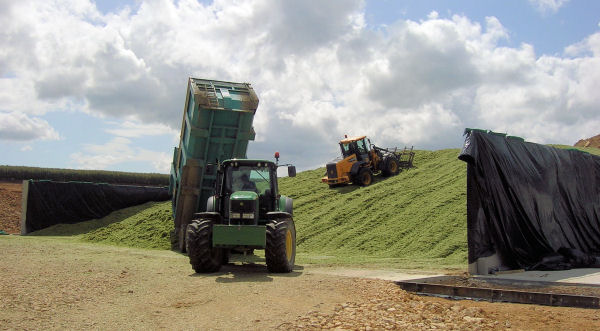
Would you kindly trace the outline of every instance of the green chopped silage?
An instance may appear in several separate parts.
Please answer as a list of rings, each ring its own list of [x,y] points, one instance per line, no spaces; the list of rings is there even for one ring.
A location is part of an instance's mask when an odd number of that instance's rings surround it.
[[[88,242],[104,243],[132,247],[166,249],[170,249],[169,233],[173,227],[173,219],[171,215],[171,204],[169,200],[165,202],[151,202],[119,210],[99,219],[95,219],[74,224],[59,224],[28,234],[35,236],[72,236],[80,240]]]
[[[170,249],[169,234],[173,227],[173,220],[171,212],[171,201],[156,203],[149,203],[142,205],[147,207],[134,214],[122,219],[117,215],[118,220],[100,228],[91,231],[82,235],[81,239],[85,241],[112,244],[122,246],[145,248]]]

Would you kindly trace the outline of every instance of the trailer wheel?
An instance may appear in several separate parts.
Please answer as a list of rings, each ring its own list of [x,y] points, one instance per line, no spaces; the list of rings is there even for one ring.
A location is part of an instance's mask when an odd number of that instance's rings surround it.
[[[292,219],[287,218],[285,219],[277,219],[266,224],[266,240],[265,255],[268,272],[279,273],[288,273],[292,271],[294,266],[296,249],[296,233],[294,223]]]
[[[373,181],[373,175],[371,170],[367,168],[362,168],[357,175],[355,183],[362,186],[366,186],[370,185]]]
[[[212,228],[213,222],[210,220],[201,219],[197,220],[193,220],[187,227],[186,236],[186,247],[192,268],[198,273],[206,273],[215,272],[219,270],[223,261],[222,253],[223,253],[222,249],[212,247]]]
[[[399,164],[398,160],[394,157],[393,156],[389,156],[384,159],[384,168],[382,172],[382,175],[387,177],[388,176],[393,176],[398,174],[400,170]]]

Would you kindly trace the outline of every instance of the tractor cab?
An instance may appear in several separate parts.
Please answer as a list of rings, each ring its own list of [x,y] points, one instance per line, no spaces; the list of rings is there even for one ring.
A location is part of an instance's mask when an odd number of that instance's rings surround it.
[[[369,160],[369,151],[368,144],[366,136],[358,136],[360,137],[346,138],[340,141],[340,145],[343,157],[346,158],[354,154],[355,154],[359,161],[364,160]]]
[[[276,200],[278,195],[277,178],[277,166],[274,162],[262,160],[234,160],[224,161],[218,174],[217,183],[223,183],[217,187],[217,195],[212,198],[220,200],[219,209],[224,211],[224,220],[231,225],[255,225],[266,222],[266,214],[271,211],[275,210]],[[210,210],[213,206],[208,206]]]

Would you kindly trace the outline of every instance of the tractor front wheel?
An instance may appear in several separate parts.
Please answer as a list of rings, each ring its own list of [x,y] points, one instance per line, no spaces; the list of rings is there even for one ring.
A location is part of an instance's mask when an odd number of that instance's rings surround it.
[[[295,263],[296,243],[296,233],[294,223],[292,219],[287,218],[285,219],[279,219],[269,222],[266,226],[266,242],[265,255],[268,272],[279,273],[288,273],[292,271]]]
[[[373,175],[371,170],[367,168],[361,168],[356,178],[357,179],[356,183],[362,186],[366,186],[370,185],[373,181]]]
[[[390,156],[385,159],[384,160],[384,168],[382,172],[383,176],[394,176],[398,174],[400,169],[398,160],[394,157]]]
[[[198,220],[194,220],[187,226],[186,237],[186,249],[193,269],[198,273],[208,273],[215,272],[219,270],[223,261],[223,249],[212,247],[212,230],[213,222],[210,220],[200,219]]]

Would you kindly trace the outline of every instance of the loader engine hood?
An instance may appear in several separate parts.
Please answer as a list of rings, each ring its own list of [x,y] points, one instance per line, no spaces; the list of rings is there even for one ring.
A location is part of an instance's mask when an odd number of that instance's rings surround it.
[[[259,210],[258,205],[258,195],[256,192],[248,191],[237,191],[230,196],[229,207],[230,224],[249,225],[256,225],[258,220],[258,214]]]

